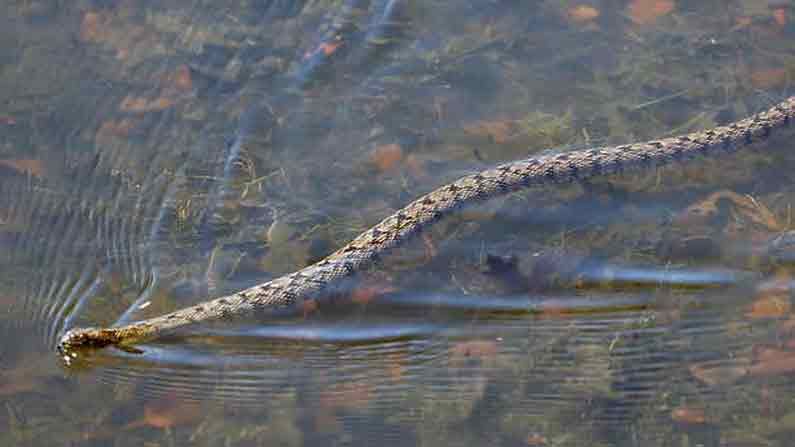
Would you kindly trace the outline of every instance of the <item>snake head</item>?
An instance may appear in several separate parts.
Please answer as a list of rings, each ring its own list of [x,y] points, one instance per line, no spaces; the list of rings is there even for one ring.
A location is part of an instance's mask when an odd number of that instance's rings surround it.
[[[123,335],[118,330],[111,328],[104,328],[88,327],[86,328],[77,328],[71,329],[62,335],[56,345],[56,348],[66,366],[74,366],[78,359],[82,359],[92,352],[112,345],[122,351],[133,354],[142,354],[144,351],[128,344],[124,344]]]
[[[56,347],[64,362],[69,366],[78,356],[80,351],[99,349],[111,345],[116,345],[119,341],[118,336],[113,330],[100,328],[88,327],[90,328],[78,328],[72,329],[63,334],[57,343]]]

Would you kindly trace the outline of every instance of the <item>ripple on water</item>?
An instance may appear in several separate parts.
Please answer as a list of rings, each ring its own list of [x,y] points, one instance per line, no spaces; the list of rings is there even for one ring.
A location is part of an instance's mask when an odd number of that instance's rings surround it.
[[[469,297],[467,312],[445,311],[445,304],[461,297],[425,294],[425,307],[417,296],[403,308],[395,303],[408,294],[400,294],[371,307],[360,317],[333,317],[267,323],[250,326],[201,328],[177,337],[141,345],[144,354],[133,354],[112,349],[100,351],[83,360],[107,383],[133,387],[137,396],[175,394],[188,398],[216,400],[243,405],[256,405],[265,398],[292,390],[327,401],[340,401],[362,392],[369,396],[363,406],[400,406],[414,392],[425,390],[443,405],[475,404],[489,398],[486,388],[502,381],[509,380],[522,391],[513,403],[527,414],[541,415],[589,405],[592,423],[613,424],[631,419],[638,406],[658,398],[659,386],[682,372],[681,338],[725,331],[731,322],[711,311],[695,315],[693,320],[657,320],[667,309],[652,298],[633,296],[615,303],[616,295],[557,297],[554,306],[530,306],[532,300],[525,297],[519,314],[498,300],[495,307],[491,297]],[[608,395],[612,398],[584,404],[583,395]],[[511,369],[526,371],[521,377],[511,377]],[[568,303],[570,313],[560,313],[562,303]],[[367,389],[349,389],[352,383]],[[431,313],[418,309],[436,309]]]
[[[3,191],[0,208],[7,212],[5,218],[14,228],[14,237],[7,240],[3,248],[10,267],[18,272],[6,277],[18,295],[9,305],[9,313],[37,329],[43,336],[43,344],[51,346],[63,330],[77,323],[102,321],[107,324],[115,322],[106,313],[99,319],[94,312],[94,306],[102,307],[110,301],[122,303],[126,300],[135,302],[138,297],[146,295],[154,285],[156,267],[152,261],[152,242],[150,235],[157,224],[157,216],[166,188],[152,184],[145,195],[132,193],[124,188],[112,189],[117,196],[102,195],[97,178],[85,177],[97,190],[81,185],[71,187],[41,180],[13,176],[0,179],[0,185]]]
[[[742,271],[706,269],[671,270],[619,265],[604,265],[579,272],[584,285],[608,281],[616,289],[607,293],[585,290],[541,296],[522,294],[500,296],[404,290],[382,296],[361,314],[235,327],[203,327],[174,339],[164,339],[141,346],[143,355],[109,349],[81,359],[105,383],[132,388],[136,397],[179,396],[188,399],[218,400],[237,405],[260,405],[263,399],[293,391],[335,409],[353,404],[373,408],[399,408],[419,390],[441,405],[460,406],[465,401],[471,411],[497,404],[505,397],[500,384],[507,381],[519,390],[511,404],[528,415],[578,409],[591,412],[591,424],[614,424],[631,419],[639,406],[656,398],[660,384],[682,372],[681,339],[693,340],[725,333],[731,324],[720,311],[720,300],[703,291],[727,289],[754,275]],[[124,198],[122,189],[95,209],[80,201],[40,197],[19,183],[3,184],[17,191],[4,197],[13,217],[27,224],[11,245],[9,255],[17,264],[36,260],[41,266],[18,305],[51,344],[63,328],[102,321],[112,323],[139,318],[141,305],[154,297],[159,271],[173,246],[168,242],[177,195],[184,190],[184,184],[153,175],[149,194]],[[701,306],[681,320],[657,319],[671,308],[667,292],[660,296],[659,289],[683,288],[683,296]],[[123,276],[129,285],[116,315],[97,318],[94,308],[107,308],[105,301],[121,291],[112,289],[113,274]],[[210,189],[210,202],[223,209],[235,172],[221,168],[221,174],[231,179]],[[708,346],[688,351],[689,361],[714,359]],[[510,376],[513,366],[529,372],[519,378]],[[603,396],[585,404],[582,396]],[[743,340],[727,349],[743,349]]]

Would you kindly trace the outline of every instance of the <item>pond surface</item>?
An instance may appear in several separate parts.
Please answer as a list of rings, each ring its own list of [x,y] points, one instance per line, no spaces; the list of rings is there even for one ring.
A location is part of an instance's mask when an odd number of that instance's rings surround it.
[[[725,124],[765,109],[795,92],[795,4],[757,0],[386,0],[165,0],[1,1],[0,25],[0,445],[220,445],[787,446],[795,433],[795,316],[793,312],[793,132],[726,159],[693,161],[647,172],[514,193],[444,220],[379,264],[290,317],[195,326],[139,346],[141,353],[105,348],[67,368],[53,349],[57,338],[70,327],[115,325],[151,317],[281,276],[317,261],[414,198],[463,175],[527,156],[652,139]]]

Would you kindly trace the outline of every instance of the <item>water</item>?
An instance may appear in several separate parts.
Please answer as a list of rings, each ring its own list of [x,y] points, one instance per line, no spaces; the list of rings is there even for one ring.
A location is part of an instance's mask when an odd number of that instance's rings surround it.
[[[292,272],[324,256],[414,197],[465,174],[505,161],[537,154],[660,137],[734,121],[792,94],[793,10],[775,2],[633,0],[628,2],[490,1],[315,1],[173,2],[4,2],[0,26],[0,399],[0,439],[3,445],[252,445],[662,445],[749,446],[787,445],[794,429],[792,394],[795,347],[791,306],[791,143],[785,135],[747,153],[644,173],[513,194],[447,219],[370,271],[291,318],[199,326],[137,347],[141,352],[104,349],[66,369],[52,348],[59,335],[69,327],[113,325],[159,314]]]

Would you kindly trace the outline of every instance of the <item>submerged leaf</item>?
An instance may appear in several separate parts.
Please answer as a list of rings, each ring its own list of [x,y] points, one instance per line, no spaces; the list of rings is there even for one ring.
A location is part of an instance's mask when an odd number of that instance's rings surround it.
[[[589,22],[594,20],[600,16],[600,10],[590,5],[585,5],[581,4],[572,7],[567,10],[567,14],[568,18],[572,21],[580,24]]]
[[[380,172],[388,172],[395,169],[403,159],[404,156],[402,148],[397,144],[393,143],[391,144],[383,145],[375,148],[371,154],[370,159]]]
[[[9,159],[5,160],[0,160],[0,166],[5,166],[25,175],[31,175],[35,177],[43,177],[45,173],[43,164],[40,160],[32,159]]]
[[[751,319],[780,318],[787,316],[791,310],[790,292],[792,279],[788,272],[782,269],[773,280],[759,286],[757,296],[745,314],[746,318]]]
[[[706,414],[704,409],[700,407],[680,406],[671,411],[671,417],[674,422],[686,424],[705,424],[707,420]]]
[[[628,16],[636,23],[644,25],[653,23],[659,18],[672,12],[675,8],[675,4],[673,0],[633,0],[628,7]]]
[[[202,416],[201,408],[198,402],[190,401],[186,401],[174,396],[168,395],[147,403],[144,408],[144,413],[142,418],[128,424],[125,428],[129,429],[141,427],[149,427],[163,429],[170,428],[175,426],[192,424],[198,421]]]

